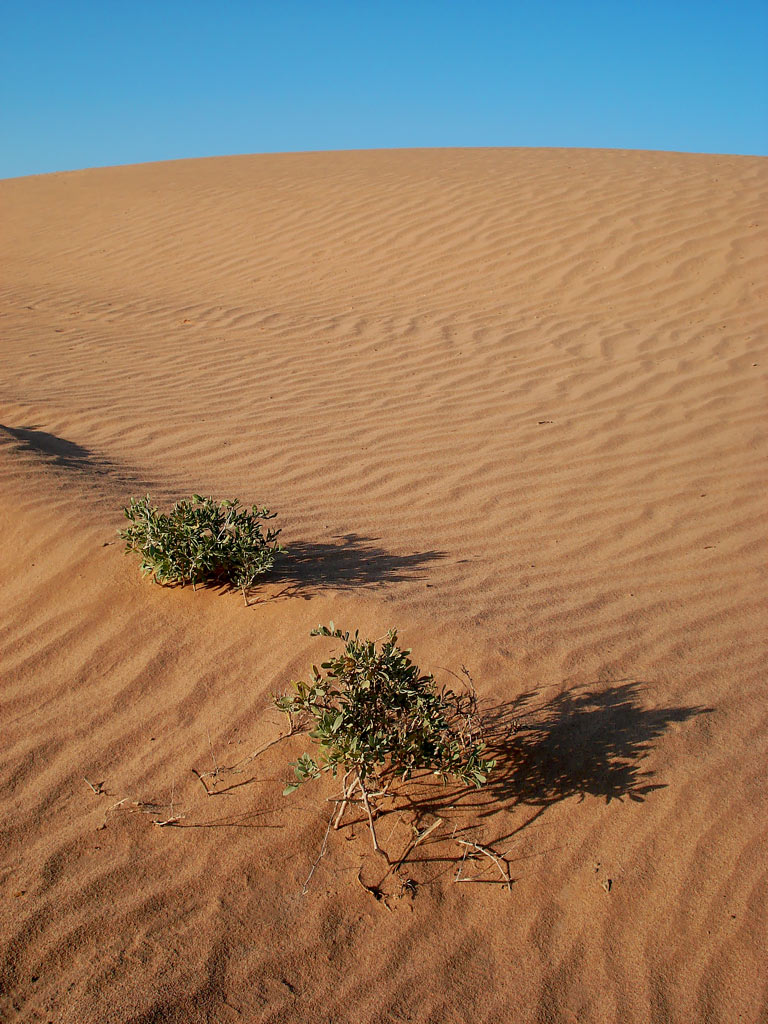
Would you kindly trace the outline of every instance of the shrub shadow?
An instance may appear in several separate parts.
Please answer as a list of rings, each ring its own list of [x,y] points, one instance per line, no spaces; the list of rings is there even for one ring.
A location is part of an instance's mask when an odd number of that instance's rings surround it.
[[[112,467],[109,462],[96,456],[92,451],[76,443],[46,432],[32,428],[14,428],[0,423],[0,429],[17,442],[16,446],[17,450],[45,457],[58,466],[69,469],[106,472]]]
[[[69,474],[76,474],[78,480],[97,484],[100,490],[135,490],[146,492],[147,486],[145,481],[141,480],[125,468],[82,445],[34,427],[12,427],[0,423],[0,444],[7,443],[16,453],[30,455],[44,465]]]
[[[456,808],[471,810],[474,821],[523,805],[536,809],[535,813],[503,839],[515,834],[538,818],[549,807],[571,797],[597,797],[607,802],[626,799],[642,803],[651,792],[666,787],[645,764],[655,742],[669,727],[714,710],[703,706],[678,706],[646,707],[642,697],[649,683],[625,679],[612,684],[592,683],[565,691],[538,707],[534,707],[535,693],[527,693],[507,704],[483,707],[487,755],[497,760],[486,785],[480,790],[444,790],[439,782],[427,783],[428,790],[406,801],[417,810],[437,814]]]
[[[712,710],[701,706],[644,707],[643,692],[650,684],[642,681],[624,680],[612,684],[593,683],[562,692],[537,710],[527,714],[517,701],[510,707],[488,709],[488,744],[497,760],[497,769],[489,778],[489,791],[495,800],[546,806],[574,796],[584,799],[588,795],[604,799],[606,803],[625,798],[639,802],[651,791],[665,787],[665,783],[651,782],[654,773],[643,765],[657,739],[671,726]]]
[[[434,550],[400,555],[392,553],[377,545],[375,538],[349,533],[340,536],[330,543],[318,543],[295,541],[286,544],[287,548],[266,580],[284,585],[285,592],[293,596],[324,589],[348,589],[424,579],[423,569],[431,563],[445,557],[445,552]]]

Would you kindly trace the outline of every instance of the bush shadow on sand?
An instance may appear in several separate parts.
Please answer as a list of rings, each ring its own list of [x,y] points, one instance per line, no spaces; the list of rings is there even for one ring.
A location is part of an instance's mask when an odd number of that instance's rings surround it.
[[[376,539],[349,532],[328,542],[313,542],[294,541],[286,542],[286,549],[279,556],[274,567],[264,574],[248,591],[247,604],[251,607],[281,599],[299,597],[307,601],[324,590],[355,590],[427,579],[425,570],[430,564],[445,557],[445,553],[437,550],[400,554],[393,553],[378,545]],[[238,588],[226,581],[213,579],[197,583],[197,589],[226,593],[236,592]],[[170,588],[181,587],[181,583],[170,582],[162,585]]]
[[[25,456],[36,461],[37,465],[59,472],[71,481],[97,488],[101,501],[112,501],[112,493],[121,493],[126,490],[142,492],[147,490],[147,484],[133,472],[87,447],[57,435],[33,427],[13,427],[0,423],[0,446],[6,444],[18,455]]]
[[[327,589],[352,589],[425,579],[424,569],[430,564],[445,557],[445,552],[434,550],[402,554],[391,553],[376,543],[378,539],[348,532],[328,542],[291,541],[267,579],[272,582],[285,585],[282,593],[309,597],[312,591]]]
[[[15,441],[17,450],[44,457],[56,466],[67,469],[100,473],[105,473],[112,469],[112,463],[98,456],[88,448],[53,434],[33,428],[14,428],[0,423],[0,430]]]
[[[714,710],[704,706],[647,706],[643,696],[650,683],[634,680],[619,680],[608,685],[595,682],[572,688],[537,706],[535,692],[524,693],[510,703],[481,706],[487,754],[497,762],[483,789],[473,790],[443,787],[438,780],[419,780],[412,793],[401,790],[396,801],[401,809],[411,808],[419,815],[433,815],[457,821],[456,836],[499,817],[499,823],[508,822],[504,813],[523,807],[533,810],[524,821],[491,840],[496,844],[508,842],[542,816],[547,809],[569,798],[596,797],[607,802],[626,799],[639,803],[666,785],[646,763],[656,741],[671,727]],[[455,857],[443,858],[435,846],[433,857],[426,843],[416,860],[455,865]]]

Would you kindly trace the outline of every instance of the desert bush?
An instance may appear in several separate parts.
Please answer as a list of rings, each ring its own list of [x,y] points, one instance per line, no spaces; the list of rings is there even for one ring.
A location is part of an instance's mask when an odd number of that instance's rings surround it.
[[[276,541],[280,531],[267,527],[263,532],[262,523],[274,519],[277,514],[254,505],[249,511],[236,500],[225,500],[218,503],[212,498],[194,494],[191,499],[178,501],[167,514],[152,506],[150,496],[138,500],[132,499],[124,511],[130,525],[119,534],[126,543],[126,552],[137,551],[141,557],[140,571],[144,575],[150,575],[160,584],[175,583],[195,585],[207,581],[226,582],[242,590],[247,604],[247,590],[254,585],[258,577],[271,569],[278,554],[284,550]]]
[[[380,643],[336,629],[332,623],[313,630],[311,634],[343,640],[344,651],[321,665],[322,671],[313,664],[311,682],[295,681],[293,693],[274,698],[277,708],[289,716],[292,732],[299,721],[309,722],[311,738],[320,745],[317,760],[305,753],[293,764],[296,781],[286,787],[286,794],[325,772],[343,775],[342,794],[334,827],[339,827],[346,806],[358,790],[368,817],[374,848],[378,849],[370,800],[383,794],[394,779],[408,780],[417,770],[431,772],[446,782],[451,779],[481,787],[495,762],[483,758],[484,747],[479,732],[474,690],[460,695],[447,688],[438,688],[432,675],[424,674],[409,658],[410,651],[397,647],[397,632],[392,629]]]

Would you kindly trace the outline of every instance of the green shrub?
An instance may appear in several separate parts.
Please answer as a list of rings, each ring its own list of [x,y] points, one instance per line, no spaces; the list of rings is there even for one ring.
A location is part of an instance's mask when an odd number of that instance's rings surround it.
[[[285,794],[294,791],[302,783],[326,772],[343,773],[343,793],[335,825],[338,829],[345,807],[358,789],[369,820],[374,848],[378,849],[369,799],[385,790],[396,777],[407,781],[415,771],[427,770],[447,782],[449,778],[482,787],[495,762],[483,759],[484,746],[478,735],[475,692],[458,694],[447,688],[438,689],[433,676],[423,673],[409,658],[410,651],[397,647],[397,632],[391,629],[381,645],[337,629],[332,625],[311,631],[315,635],[341,639],[345,645],[343,652],[322,665],[322,672],[313,664],[311,682],[294,682],[295,693],[274,698],[277,708],[288,715],[293,729],[296,719],[308,720],[312,727],[310,736],[321,746],[317,760],[304,753],[293,766],[297,781],[286,787]]]
[[[264,508],[242,508],[237,500],[217,502],[212,498],[194,494],[191,499],[176,502],[168,514],[161,512],[151,504],[150,497],[131,501],[124,511],[130,525],[119,534],[126,543],[126,552],[137,551],[141,557],[140,569],[143,575],[151,575],[159,584],[176,583],[226,582],[241,589],[247,604],[247,589],[253,586],[257,578],[271,569],[278,554],[285,549],[275,542],[281,531],[268,528],[262,533],[262,521],[269,521],[277,515]]]

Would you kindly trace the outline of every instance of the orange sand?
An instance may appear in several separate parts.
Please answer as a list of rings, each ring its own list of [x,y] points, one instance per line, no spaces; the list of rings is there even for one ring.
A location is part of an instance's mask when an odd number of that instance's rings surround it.
[[[765,554],[766,161],[756,158],[578,150],[433,150],[238,157],[95,170],[0,181],[3,266],[0,383],[0,512],[2,644],[0,1018],[38,1024],[293,1022],[346,1024],[759,1022],[767,1016],[768,720],[762,566]],[[332,647],[307,632],[328,619],[376,636],[395,624],[420,665],[448,684],[466,665],[495,724],[500,766],[488,790],[470,794],[420,785],[380,822],[381,837],[396,859],[416,829],[445,820],[404,866],[405,891],[371,854],[362,824],[334,833],[305,895],[301,889],[324,836],[332,779],[283,799],[288,762],[308,746],[302,736],[271,747],[239,773],[221,771],[218,796],[208,798],[194,773],[237,763],[283,729],[269,699]],[[272,506],[292,554],[246,609],[238,594],[158,588],[141,579],[116,538],[127,498],[149,492],[162,504],[196,491]],[[489,862],[464,863],[477,884],[455,884],[462,835],[507,856],[514,884],[505,892]]]

